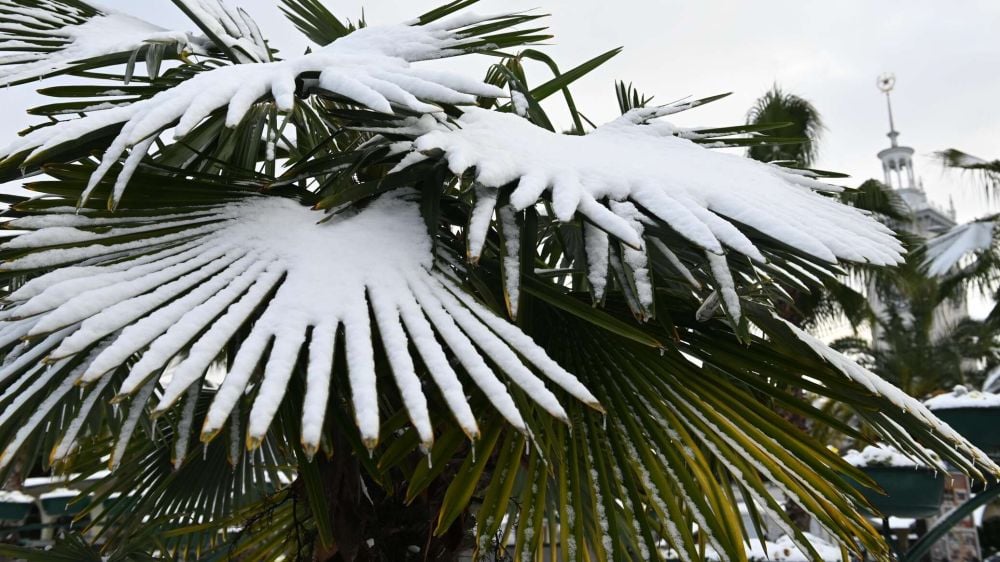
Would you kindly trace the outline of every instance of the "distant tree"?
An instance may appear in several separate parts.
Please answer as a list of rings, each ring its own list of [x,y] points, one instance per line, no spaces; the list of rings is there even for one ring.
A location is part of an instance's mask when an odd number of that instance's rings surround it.
[[[780,161],[789,161],[801,166],[808,167],[814,163],[818,155],[818,145],[824,126],[819,112],[812,103],[796,95],[785,92],[776,83],[772,88],[759,98],[747,113],[747,123],[751,125],[781,125],[770,130],[770,134],[804,140],[782,144],[761,145],[751,146],[748,150],[748,157],[765,162]]]

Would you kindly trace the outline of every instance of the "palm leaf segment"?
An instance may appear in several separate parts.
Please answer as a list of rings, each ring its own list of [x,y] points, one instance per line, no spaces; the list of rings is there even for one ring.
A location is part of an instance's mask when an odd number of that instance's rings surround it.
[[[8,344],[24,337],[38,341],[23,359],[46,357],[50,367],[23,360],[7,364],[0,377],[9,384],[7,395],[21,391],[41,374],[82,383],[104,382],[134,353],[145,351],[122,384],[120,394],[147,396],[173,357],[183,350],[188,356],[171,366],[170,378],[153,413],[165,411],[200,381],[235,333],[259,313],[234,358],[204,422],[203,438],[209,440],[223,426],[260,363],[265,366],[246,437],[253,448],[261,442],[281,402],[301,350],[307,357],[302,439],[308,452],[316,451],[323,422],[338,330],[343,329],[356,420],[365,443],[374,448],[379,436],[378,404],[369,310],[370,305],[403,400],[424,445],[429,448],[434,439],[426,400],[407,349],[412,341],[464,431],[473,438],[480,433],[463,389],[435,332],[507,420],[522,431],[526,426],[506,388],[477,349],[554,416],[565,420],[567,415],[552,392],[525,365],[521,356],[582,401],[597,405],[594,397],[520,332],[466,296],[446,274],[433,271],[431,244],[416,206],[402,193],[384,197],[353,216],[342,215],[316,225],[317,215],[291,199],[249,195],[245,200],[168,215],[110,219],[59,214],[13,220],[11,228],[41,229],[19,237],[5,247],[9,253],[27,253],[4,263],[8,271],[60,268],[27,283],[7,298],[17,305],[7,311],[2,340]],[[72,367],[77,354],[87,355],[82,364]],[[323,259],[314,258],[316,248],[323,248]],[[94,265],[68,266],[85,260]]]
[[[813,192],[840,190],[801,172],[715,152],[691,142],[702,136],[653,119],[697,106],[698,102],[651,109],[636,109],[584,136],[554,134],[516,115],[470,107],[454,125],[425,119],[394,131],[400,133],[422,132],[397,170],[443,151],[452,172],[459,176],[475,168],[475,180],[480,186],[469,232],[469,256],[478,258],[501,187],[516,185],[509,195],[509,207],[498,208],[499,217],[534,206],[545,191],[550,191],[555,218],[569,222],[579,212],[594,226],[585,228],[588,268],[595,299],[602,300],[610,261],[608,233],[629,246],[620,262],[609,267],[629,270],[634,281],[640,317],[649,317],[653,296],[643,241],[644,224],[656,218],[705,252],[726,310],[737,324],[740,319],[740,304],[726,260],[725,247],[734,250],[761,265],[768,261],[744,230],[752,229],[819,260],[834,263],[839,259],[883,265],[900,263],[902,248],[890,229],[860,211]],[[653,239],[658,250],[673,255],[670,250]]]

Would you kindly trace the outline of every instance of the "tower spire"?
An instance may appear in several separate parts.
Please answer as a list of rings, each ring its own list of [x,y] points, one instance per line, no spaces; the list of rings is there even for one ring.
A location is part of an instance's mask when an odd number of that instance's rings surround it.
[[[890,94],[895,84],[895,76],[890,73],[885,73],[879,76],[876,83],[879,90],[885,94],[887,106],[890,130],[888,134],[891,144],[890,148],[880,151],[877,155],[882,162],[885,179],[885,184],[896,189],[913,189],[917,188],[914,177],[912,158],[914,152],[912,148],[898,145],[898,139],[899,133],[895,127]]]
[[[890,130],[887,135],[890,139],[892,148],[898,146],[897,139],[899,134],[895,129],[891,103],[891,90],[894,88],[895,78],[891,73],[882,74],[878,79],[878,88],[885,94],[886,100]]]

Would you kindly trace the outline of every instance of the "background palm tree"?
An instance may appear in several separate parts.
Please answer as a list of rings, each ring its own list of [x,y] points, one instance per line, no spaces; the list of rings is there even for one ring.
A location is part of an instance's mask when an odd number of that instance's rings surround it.
[[[810,167],[817,159],[819,152],[819,142],[824,128],[819,111],[808,101],[794,94],[786,92],[775,83],[764,95],[758,98],[747,114],[746,121],[748,125],[765,125],[774,127],[768,134],[800,140],[766,146],[753,146],[748,149],[748,157],[765,162],[778,161],[786,161],[802,167]]]
[[[949,462],[976,475],[1000,468],[913,400],[773,313],[792,290],[818,288],[848,260],[888,266],[902,259],[890,230],[826,194],[822,172],[783,169],[705,148],[769,145],[782,139],[751,135],[767,126],[680,129],[658,120],[725,96],[655,107],[619,88],[622,118],[588,129],[569,85],[619,52],[611,49],[566,71],[531,45],[549,38],[533,13],[474,17],[460,12],[475,1],[457,0],[398,25],[349,25],[315,1],[284,0],[284,10],[317,49],[282,61],[248,15],[216,0],[175,0],[201,33],[158,30],[75,0],[0,0],[2,46],[33,49],[0,74],[10,84],[62,72],[82,83],[41,90],[63,100],[31,110],[53,119],[30,130],[3,153],[0,180],[27,176],[37,198],[10,197],[9,227],[22,231],[0,249],[5,298],[0,327],[0,478],[19,460],[55,472],[90,475],[112,467],[85,490],[94,507],[114,498],[96,519],[97,546],[74,539],[39,555],[80,559],[80,547],[124,558],[142,550],[181,559],[448,560],[467,547],[485,553],[512,544],[517,559],[538,559],[551,543],[573,560],[651,560],[673,554],[699,561],[707,544],[727,560],[746,560],[743,503],[753,528],[777,519],[804,550],[818,556],[771,493],[779,487],[850,551],[889,560],[889,549],[859,510],[865,500],[847,480],[871,481],[774,411],[778,407],[852,438],[860,432],[788,390],[801,388],[846,406],[877,434],[929,463]],[[420,61],[472,53],[495,56],[483,81],[420,66]],[[574,134],[559,134],[540,102],[559,93],[571,115]],[[106,46],[87,31],[125,25],[135,44]],[[528,80],[527,60],[544,63],[545,78]],[[753,193],[738,189],[748,176],[760,180]],[[1,552],[29,558],[29,551],[2,547]]]
[[[929,276],[921,269],[919,260],[899,267],[891,276],[873,277],[872,286],[879,299],[878,312],[874,316],[871,339],[846,338],[833,342],[831,346],[856,358],[867,367],[914,396],[923,397],[959,384],[980,387],[987,373],[1000,362],[1000,347],[993,322],[969,318],[947,319],[941,311],[952,308],[948,301],[966,298],[969,287],[963,279],[955,277],[945,279]]]
[[[986,188],[992,190],[1000,186],[1000,160],[988,160],[977,157],[953,148],[936,153],[942,164],[949,168],[967,171],[974,173],[979,174]]]

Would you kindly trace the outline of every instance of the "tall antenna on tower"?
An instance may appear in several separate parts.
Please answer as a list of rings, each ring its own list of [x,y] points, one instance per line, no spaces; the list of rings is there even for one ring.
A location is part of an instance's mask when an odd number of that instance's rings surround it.
[[[897,147],[897,138],[899,134],[895,129],[892,110],[890,93],[895,84],[895,75],[887,72],[880,75],[877,79],[877,87],[885,94],[887,103],[890,131],[887,136],[890,138],[892,147]]]

